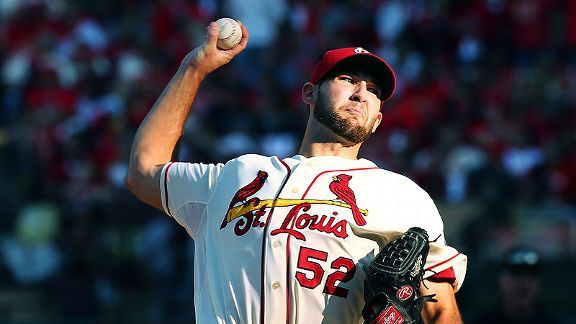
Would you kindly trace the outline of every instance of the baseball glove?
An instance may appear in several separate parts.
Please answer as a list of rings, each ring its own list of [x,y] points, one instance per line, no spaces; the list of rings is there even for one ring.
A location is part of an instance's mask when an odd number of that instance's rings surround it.
[[[366,303],[362,313],[365,323],[372,324],[388,323],[393,324],[402,324],[422,323],[421,312],[424,302],[430,301],[435,302],[434,295],[419,296],[419,287],[423,277],[424,267],[429,249],[428,235],[425,230],[417,227],[413,227],[398,238],[387,244],[376,256],[369,266],[364,268],[366,275],[364,297]]]

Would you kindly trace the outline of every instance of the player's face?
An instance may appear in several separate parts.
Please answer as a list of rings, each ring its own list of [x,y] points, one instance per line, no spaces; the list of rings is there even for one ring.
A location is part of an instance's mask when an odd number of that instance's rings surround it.
[[[315,108],[313,111],[313,117],[352,145],[358,144],[366,141],[375,130],[382,118],[380,111],[381,102],[380,97],[382,90],[373,82],[371,77],[366,73],[358,71],[337,73],[334,77],[329,78],[321,84],[315,104]]]

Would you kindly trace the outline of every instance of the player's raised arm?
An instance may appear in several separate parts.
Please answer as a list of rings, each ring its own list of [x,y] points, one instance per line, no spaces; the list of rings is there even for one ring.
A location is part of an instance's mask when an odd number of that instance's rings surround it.
[[[206,38],[205,42],[185,56],[177,71],[165,88],[137,130],[132,146],[127,175],[125,181],[126,186],[133,194],[146,203],[158,208],[162,209],[159,184],[160,171],[163,165],[170,162],[175,145],[182,134],[184,125],[196,96],[200,83],[208,74],[231,61],[237,55],[246,48],[248,40],[248,32],[241,23],[242,37],[239,44],[233,48],[226,50],[218,49],[217,44],[219,31],[218,26],[215,22],[211,22],[206,28]]]

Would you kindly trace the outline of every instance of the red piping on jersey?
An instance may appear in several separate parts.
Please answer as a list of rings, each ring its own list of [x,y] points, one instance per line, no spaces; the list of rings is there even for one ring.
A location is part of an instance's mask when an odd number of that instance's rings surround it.
[[[173,217],[170,210],[168,198],[169,198],[169,195],[167,185],[168,180],[169,170],[174,163],[175,162],[170,162],[166,168],[166,170],[164,176],[164,183],[165,201],[166,211],[169,216]]]
[[[430,267],[425,269],[426,272],[426,270],[430,271],[434,268],[435,268],[452,260],[460,255],[462,253],[457,253],[457,254],[445,260]]]
[[[286,258],[287,262],[286,264],[287,268],[286,285],[287,289],[286,300],[286,324],[289,324],[291,306],[290,301],[290,290],[291,274],[290,263],[291,265],[290,258],[290,244],[291,236],[288,236],[287,241]],[[312,186],[318,178],[322,175],[326,173],[335,172],[343,172],[358,171],[374,169],[379,169],[376,167],[370,167],[368,168],[345,169],[343,170],[327,170],[317,174],[311,182],[306,190],[303,194],[301,199],[305,199],[308,193]],[[290,224],[290,229],[293,229],[295,221],[295,217]]]
[[[261,272],[260,303],[260,323],[265,323],[265,262],[266,242],[268,234],[268,228],[274,211],[275,203],[278,198],[291,174],[291,170],[287,163],[282,160],[280,161],[284,166],[287,170],[287,174],[275,197],[274,202],[272,206],[268,217],[263,230],[262,246],[261,253]]]

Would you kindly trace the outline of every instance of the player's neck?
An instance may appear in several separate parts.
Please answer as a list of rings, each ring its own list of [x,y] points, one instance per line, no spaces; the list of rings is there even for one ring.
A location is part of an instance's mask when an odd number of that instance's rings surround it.
[[[312,145],[306,146],[303,145],[300,149],[299,154],[306,157],[325,156],[336,156],[345,158],[350,159],[357,159],[358,150],[353,150],[349,147],[344,147],[337,143],[313,143]]]
[[[357,159],[358,154],[361,144],[347,145],[341,142],[336,135],[332,133],[328,133],[317,130],[315,131],[308,127],[307,127],[299,152],[299,154],[306,157],[323,156],[337,156],[350,159]]]

